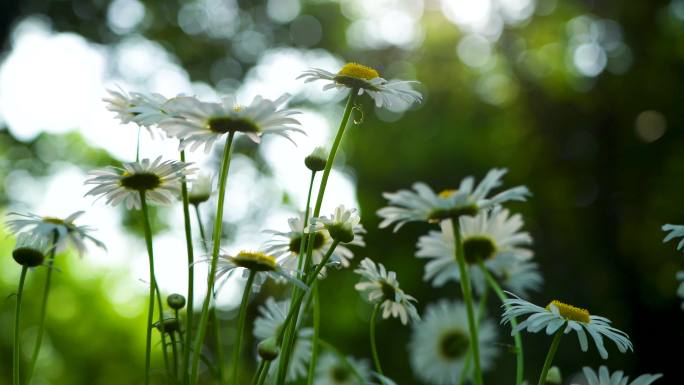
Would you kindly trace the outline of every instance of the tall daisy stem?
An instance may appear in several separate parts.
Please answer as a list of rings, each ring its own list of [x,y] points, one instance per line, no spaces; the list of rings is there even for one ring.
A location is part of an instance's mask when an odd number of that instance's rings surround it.
[[[20,345],[19,339],[21,304],[25,280],[28,268],[25,266],[22,267],[17,294],[17,298],[15,314],[14,334],[13,339],[13,385],[20,385],[19,369]]]
[[[380,310],[382,302],[378,302],[375,306],[371,316],[370,323],[370,339],[372,355],[377,374],[383,375],[383,371],[382,371],[378,353],[376,343],[376,328],[377,316]]]
[[[192,336],[194,300],[194,256],[192,234],[189,207],[189,202],[187,184],[184,179],[181,184],[181,191],[183,207],[184,224],[186,243],[188,266],[188,284],[187,295],[186,318],[186,340],[184,344],[181,368],[182,372],[181,376],[181,380],[184,385],[189,384],[189,373],[190,351],[189,347],[191,346]],[[186,162],[184,151],[180,151],[180,161]],[[183,336],[181,335],[178,337],[183,341]],[[176,321],[180,323],[178,316]]]
[[[312,348],[312,352],[308,370],[307,385],[313,385],[318,355],[318,343],[320,336],[320,300],[317,281],[315,281],[312,288],[313,304],[313,325]]]
[[[151,353],[153,321],[154,315],[153,316],[155,306],[154,302],[156,297],[158,308],[160,324],[164,323],[162,301],[156,278],[154,267],[154,258],[152,238],[152,233],[149,218],[149,213],[146,200],[145,192],[141,190],[140,196],[144,225],[145,238],[148,255],[150,288],[149,293],[148,316],[148,320],[146,340],[145,382],[146,385],[150,384]],[[168,356],[164,328],[161,326],[160,331],[162,342],[163,356],[167,374],[170,374],[170,367],[168,361]]]
[[[470,338],[470,343],[474,366],[474,381],[476,385],[482,385],[483,383],[480,361],[479,349],[478,326],[474,316],[473,303],[470,280],[464,256],[464,251],[460,228],[460,222],[457,217],[452,220],[456,254],[455,258],[459,267],[461,288],[466,306]]]
[[[521,385],[523,381],[524,371],[524,356],[522,339],[519,331],[514,334],[514,340],[516,351],[516,385]],[[480,268],[484,275],[489,285],[500,299],[504,304],[507,297],[496,280],[485,267],[483,262],[480,262]],[[518,324],[516,317],[512,317],[510,322],[513,330],[515,330]]]
[[[209,315],[209,307],[214,291],[215,276],[216,272],[221,239],[226,186],[232,150],[232,145],[235,133],[231,131],[225,143],[224,151],[219,180],[218,202],[215,219],[212,243],[212,257],[208,280],[207,290],[203,304],[193,355],[191,374],[191,384],[197,384],[198,378],[198,373],[201,350],[206,334]]]
[[[261,359],[257,370],[254,375],[252,381],[249,383],[252,385],[256,385],[259,381],[266,366],[269,361],[268,361]]]
[[[48,256],[46,277],[40,309],[38,329],[31,360],[27,372],[25,382],[29,385],[41,348],[45,327],[46,313],[48,300],[51,284],[51,279],[53,270],[57,244],[59,237],[57,230],[53,230],[53,237],[49,256]]]
[[[267,361],[269,362],[266,362],[263,368],[259,378],[257,380],[256,385],[263,385],[268,377],[269,370],[271,365],[272,361]]]
[[[236,385],[238,384],[238,371],[240,364],[240,360],[241,346],[244,333],[247,308],[251,291],[256,273],[254,270],[250,270],[249,275],[244,290],[238,316],[237,334],[233,352],[231,372],[231,384]]]
[[[562,337],[565,328],[564,324],[555,334],[552,342],[548,352],[539,378],[538,385],[545,385],[548,371],[551,366]]]
[[[216,351],[217,369],[217,377],[220,383],[224,383],[224,359],[223,346],[221,337],[220,320],[216,306],[212,306],[210,309],[213,328],[214,343]],[[199,204],[195,204],[194,207],[200,233],[201,241],[204,252],[207,254],[209,253],[204,227],[199,208]]]
[[[313,217],[319,216],[327,183],[336,154],[339,147],[350,118],[354,106],[354,102],[358,94],[358,88],[352,88],[349,94],[341,122],[328,157],[319,186],[315,208],[314,207]],[[286,338],[282,347],[283,355],[279,363],[276,385],[283,385],[289,363],[289,352],[293,338],[290,328],[288,327]],[[304,266],[308,266],[312,252],[313,234],[307,235],[307,252]],[[298,316],[300,303],[295,309],[290,309]],[[292,325],[296,330],[296,317],[295,321]]]
[[[472,352],[469,350],[466,354],[465,363],[457,384],[460,385],[464,384],[466,379],[470,374],[471,370],[472,358]],[[488,296],[488,291],[486,285],[480,299],[478,307],[478,313],[477,318],[478,324],[481,324],[484,318],[486,312],[486,308]]]

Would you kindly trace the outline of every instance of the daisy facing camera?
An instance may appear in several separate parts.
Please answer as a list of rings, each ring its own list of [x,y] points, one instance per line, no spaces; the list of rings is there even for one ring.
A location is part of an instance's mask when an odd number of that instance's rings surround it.
[[[185,307],[186,301],[185,297],[182,295],[176,293],[169,295],[167,298],[167,303],[169,307],[175,310],[179,310]]]
[[[48,241],[43,237],[25,233],[18,236],[16,245],[12,253],[13,259],[19,264],[25,267],[34,267],[42,265],[46,255],[49,250]]]

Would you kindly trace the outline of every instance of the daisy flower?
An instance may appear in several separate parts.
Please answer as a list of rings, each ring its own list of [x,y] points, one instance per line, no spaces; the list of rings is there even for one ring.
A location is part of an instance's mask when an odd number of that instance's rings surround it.
[[[677,249],[684,251],[684,225],[666,224],[662,226],[662,230],[670,233],[664,238],[663,243],[667,242],[675,238],[682,238],[677,245]]]
[[[362,295],[366,296],[369,302],[377,304],[380,303],[383,310],[382,317],[386,319],[390,317],[400,318],[403,325],[407,324],[409,320],[414,321],[421,320],[413,303],[417,301],[415,298],[403,292],[399,287],[399,283],[396,277],[396,273],[392,271],[387,271],[385,267],[381,264],[375,264],[370,258],[365,258],[354,272],[362,276],[362,281],[355,285],[355,289],[359,291]]]
[[[411,85],[419,83],[416,81],[386,80],[381,77],[378,71],[370,67],[355,63],[347,63],[340,69],[338,73],[332,73],[322,69],[313,68],[304,72],[297,78],[303,78],[306,83],[321,80],[330,82],[323,87],[324,91],[332,88],[357,90],[359,95],[366,93],[373,99],[377,107],[390,106],[394,103],[402,102],[408,105],[422,101],[422,95],[418,92],[412,89]]]
[[[172,160],[161,162],[161,156],[152,161],[145,159],[139,162],[124,163],[122,168],[109,167],[102,170],[97,170],[90,173],[90,178],[84,183],[96,186],[85,194],[107,198],[107,203],[115,206],[123,202],[128,209],[141,207],[140,194],[144,193],[146,198],[150,201],[165,204],[171,203],[180,193],[180,185],[181,181],[194,173],[197,169],[189,168],[191,164]]]
[[[40,234],[30,233],[22,233],[17,236],[16,243],[12,253],[13,259],[19,264],[25,267],[35,267],[41,265],[51,248],[48,239]]]
[[[253,291],[257,292],[262,284],[265,282],[267,277],[275,279],[283,278],[297,285],[305,290],[309,289],[304,283],[295,278],[292,272],[284,268],[278,262],[274,256],[261,252],[243,250],[233,256],[223,254],[219,254],[217,262],[216,281],[225,280],[231,277],[237,272],[241,272],[243,278],[247,278],[251,272],[255,272],[254,287]],[[207,257],[194,263],[202,262],[211,263],[212,257]]]
[[[508,210],[497,207],[490,211],[482,211],[474,217],[464,216],[459,218],[465,259],[474,286],[481,293],[485,286],[485,276],[479,268],[479,261],[509,288],[519,293],[538,288],[542,279],[534,264],[527,263],[534,255],[527,247],[533,242],[530,234],[521,230],[524,225],[522,217],[518,214],[511,215]],[[416,257],[429,260],[425,267],[424,281],[432,281],[433,287],[439,287],[450,281],[460,281],[460,272],[455,256],[455,247],[452,221],[441,221],[441,231],[430,231],[428,235],[420,237],[417,245],[418,249]]]
[[[264,305],[259,307],[259,315],[255,320],[253,334],[258,340],[263,341],[270,339],[277,339],[281,328],[285,321],[290,308],[290,300],[278,301],[269,296]],[[305,377],[308,373],[308,363],[311,356],[312,348],[311,338],[314,331],[310,328],[300,328],[298,332],[290,359],[290,363],[287,376],[287,381],[293,381]],[[278,357],[271,363],[271,370],[274,371],[278,368]]]
[[[238,105],[233,97],[224,97],[220,103],[213,103],[203,102],[191,97],[179,98],[172,107],[171,117],[162,121],[159,125],[168,135],[180,139],[180,149],[189,148],[192,152],[202,145],[208,154],[214,143],[228,133],[242,132],[256,143],[260,143],[260,137],[265,134],[275,134],[286,138],[294,143],[288,133],[293,132],[305,133],[298,127],[300,123],[292,117],[299,112],[282,107],[290,96],[286,94],[274,101],[256,96],[250,104],[245,106]]]
[[[505,190],[489,198],[490,191],[502,185],[501,177],[508,171],[504,169],[492,169],[475,188],[473,177],[467,177],[460,184],[458,190],[446,190],[437,194],[426,184],[420,182],[413,184],[413,190],[401,190],[395,193],[384,193],[383,195],[389,202],[389,206],[380,209],[377,214],[384,219],[378,227],[383,228],[395,224],[394,231],[396,231],[407,222],[417,221],[438,222],[447,219],[457,218],[464,215],[473,216],[482,210],[487,209],[507,201],[524,201],[530,194],[528,189],[524,185]]]
[[[591,336],[602,358],[607,359],[608,353],[604,346],[603,340],[604,336],[615,343],[620,352],[624,353],[628,350],[634,350],[627,334],[611,326],[611,321],[604,317],[591,315],[588,310],[580,308],[555,300],[551,301],[545,308],[538,306],[509,293],[515,298],[506,299],[503,305],[506,309],[502,316],[502,323],[508,323],[514,317],[530,315],[527,319],[519,323],[517,327],[512,331],[511,336],[522,329],[534,333],[544,329],[547,335],[551,335],[564,328],[563,333],[567,334],[574,330],[577,334],[581,349],[586,352],[588,348],[587,333]]]
[[[88,241],[101,248],[106,249],[105,244],[89,234],[96,229],[89,226],[79,226],[73,222],[85,212],[83,211],[78,211],[73,213],[65,218],[52,217],[48,216],[42,217],[32,213],[23,214],[14,212],[7,214],[13,218],[6,221],[9,231],[16,235],[23,232],[30,232],[51,240],[57,235],[55,246],[57,251],[63,251],[69,243],[81,256],[86,250],[85,242]]]
[[[301,212],[299,216],[288,219],[288,224],[291,231],[284,232],[273,230],[267,230],[264,232],[270,234],[274,237],[265,243],[264,250],[265,252],[276,256],[283,265],[292,270],[297,269],[297,259],[300,254],[301,240],[304,233],[304,213]],[[339,244],[334,250],[330,260],[334,263],[345,267],[349,266],[354,254],[347,246],[365,246],[363,235],[365,231],[362,225],[353,226],[355,232],[353,241],[345,245]],[[325,227],[320,227],[315,232],[313,236],[313,241],[312,264],[320,264],[325,254],[330,248],[333,242],[331,235]],[[303,250],[306,251],[306,244]]]
[[[146,94],[134,92],[128,93],[121,89],[117,90],[107,90],[109,95],[102,100],[106,103],[106,109],[115,113],[117,118],[124,124],[133,122],[150,130],[151,127],[168,117],[163,109],[168,100],[164,96],[155,93],[151,94]]]
[[[312,218],[312,226],[316,229],[326,229],[332,238],[342,243],[352,243],[357,235],[355,234],[365,232],[360,224],[360,217],[358,214],[356,209],[346,209],[344,205],[339,205],[329,217],[321,216],[323,217]]]
[[[213,179],[211,175],[206,173],[199,173],[195,179],[192,182],[190,189],[188,193],[188,197],[189,203],[197,206],[198,205],[209,200],[212,194],[213,190]]]
[[[588,367],[583,367],[583,372],[588,383],[588,385],[649,385],[658,379],[662,377],[662,374],[645,374],[638,377],[630,383],[629,381],[629,377],[624,375],[623,371],[616,371],[611,375],[607,367],[602,365],[597,372]]]
[[[346,360],[342,361],[334,354],[327,352],[322,354],[318,360],[316,369],[315,382],[316,385],[357,385],[365,383],[371,378],[371,374],[368,363],[364,360],[359,360],[352,357],[346,357]],[[363,382],[358,381],[363,378]]]
[[[411,339],[409,345],[411,365],[418,378],[427,383],[438,385],[449,385],[457,383],[465,366],[466,358],[469,354],[471,341],[468,329],[467,312],[465,305],[460,302],[450,302],[443,300],[435,304],[429,305],[421,321],[414,324]],[[481,365],[483,370],[491,368],[497,353],[495,346],[497,338],[496,327],[493,321],[485,319],[480,323],[478,336],[479,341]]]

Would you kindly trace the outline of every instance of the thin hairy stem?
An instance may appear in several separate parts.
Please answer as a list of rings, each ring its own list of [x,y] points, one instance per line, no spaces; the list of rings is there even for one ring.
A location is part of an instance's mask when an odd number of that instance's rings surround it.
[[[379,311],[381,307],[382,302],[378,302],[375,306],[371,316],[370,323],[370,339],[372,356],[376,371],[378,374],[383,375],[376,344],[376,330],[377,316]]]
[[[251,269],[245,286],[241,303],[238,316],[237,332],[232,359],[231,380],[231,384],[238,385],[238,371],[240,364],[240,357],[242,341],[244,333],[247,308],[251,291],[256,274],[257,273]]]
[[[14,328],[13,345],[13,385],[19,385],[20,383],[19,363],[20,351],[20,324],[21,304],[25,280],[28,268],[26,266],[22,266],[20,278],[17,293],[17,300],[16,304]]]
[[[548,352],[539,378],[538,385],[545,385],[548,371],[551,366],[562,337],[566,325],[562,325],[555,334]]]
[[[307,385],[313,385],[318,355],[318,341],[320,337],[320,300],[318,286],[318,281],[315,281],[312,288],[313,304],[313,325],[312,348],[312,353],[309,365],[308,372]]]
[[[182,372],[181,380],[184,385],[189,384],[189,375],[190,349],[184,348],[191,346],[192,336],[194,305],[194,255],[191,223],[190,218],[188,193],[187,184],[184,179],[181,184],[181,192],[183,207],[184,224],[188,266],[188,273],[187,280],[188,282],[186,312],[186,339],[184,344],[182,362],[181,368]],[[180,161],[186,162],[184,151],[180,151]],[[176,311],[177,322],[181,323]],[[182,333],[179,340],[183,341]]]

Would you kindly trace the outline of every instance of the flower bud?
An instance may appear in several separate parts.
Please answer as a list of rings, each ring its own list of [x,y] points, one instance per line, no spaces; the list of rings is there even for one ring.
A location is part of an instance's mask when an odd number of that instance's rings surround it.
[[[258,344],[258,353],[261,358],[265,361],[270,361],[274,360],[278,357],[279,353],[279,348],[274,337],[271,337],[263,341]]]
[[[355,236],[354,232],[352,228],[346,224],[342,223],[335,223],[326,227],[330,235],[333,239],[338,241],[342,243],[348,243],[353,241]]]
[[[19,235],[14,249],[12,253],[13,259],[19,264],[25,267],[35,267],[42,264],[49,249],[47,238],[41,236],[25,233]]]
[[[184,296],[180,294],[175,293],[170,295],[167,298],[167,303],[169,307],[175,310],[178,310],[183,309],[186,303],[186,300]]]
[[[180,325],[177,319],[175,318],[167,318],[162,321],[164,322],[159,322],[159,321],[153,324],[153,326],[159,330],[160,332],[167,333],[175,332],[180,330]]]
[[[555,366],[552,366],[547,373],[546,380],[546,384],[549,385],[561,385],[562,383],[562,377],[559,368]]]
[[[321,147],[316,147],[311,154],[306,157],[304,162],[305,162],[306,167],[312,171],[320,171],[324,170],[327,162],[328,155],[325,150]]]

